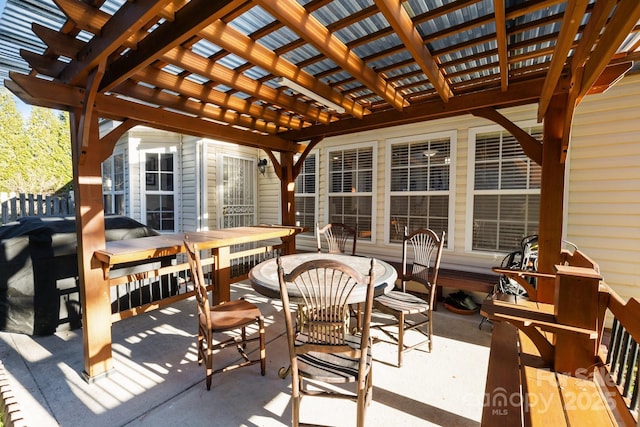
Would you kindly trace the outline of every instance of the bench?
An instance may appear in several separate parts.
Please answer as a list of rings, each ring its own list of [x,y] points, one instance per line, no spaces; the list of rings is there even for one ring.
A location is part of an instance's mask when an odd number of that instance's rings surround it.
[[[438,274],[436,295],[438,302],[443,300],[443,287],[487,294],[493,292],[495,286],[498,282],[499,278],[498,274],[488,273],[481,273],[450,269],[446,269],[440,268]],[[396,269],[399,278],[402,277],[402,264],[398,262],[386,261]]]
[[[548,348],[532,341],[531,335],[516,318],[516,308],[507,309],[495,307],[497,303],[491,303],[484,307],[491,318],[502,320],[494,322],[481,426],[531,426],[542,425],[565,426],[571,425],[620,426],[637,426],[639,391],[638,370],[640,363],[638,355],[638,343],[640,339],[640,302],[634,298],[625,303],[606,284],[601,283],[598,290],[598,324],[602,326],[605,316],[613,318],[611,331],[606,330],[601,326],[593,340],[593,353],[591,366],[585,366],[569,375],[558,372],[554,367],[554,347]],[[550,319],[554,314],[548,310],[534,311],[532,307],[545,305],[521,300],[520,304],[531,320],[541,335],[553,343],[556,328],[561,329],[562,325],[554,325]],[[576,330],[575,335],[584,333]]]

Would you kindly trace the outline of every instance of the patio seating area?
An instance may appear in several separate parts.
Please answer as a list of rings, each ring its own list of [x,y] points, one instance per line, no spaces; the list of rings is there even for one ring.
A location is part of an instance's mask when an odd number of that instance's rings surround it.
[[[18,413],[26,426],[91,426],[158,425],[282,426],[291,424],[291,380],[278,377],[279,368],[288,364],[285,329],[280,302],[257,294],[247,281],[232,285],[232,300],[244,296],[259,307],[265,318],[266,330],[267,368],[266,377],[260,376],[260,366],[214,375],[211,390],[205,388],[204,368],[196,363],[196,306],[193,297],[165,308],[114,323],[112,327],[114,370],[107,376],[87,384],[83,377],[82,330],[64,331],[44,337],[7,333],[0,334],[0,380],[3,376],[3,395],[17,403]],[[478,327],[480,315],[462,316],[448,312],[441,306],[434,314],[434,344],[432,353],[419,349],[406,353],[402,368],[395,368],[397,345],[381,341],[374,344],[373,400],[366,414],[366,426],[400,425],[407,426],[426,425],[471,426],[480,424],[491,335],[491,326]],[[338,426],[355,425],[356,410],[354,402],[309,397],[302,399],[301,422],[308,424]],[[214,363],[224,364],[240,356],[232,348],[215,356]],[[380,313],[374,312],[371,322],[382,321]],[[384,335],[372,332],[384,340]]]

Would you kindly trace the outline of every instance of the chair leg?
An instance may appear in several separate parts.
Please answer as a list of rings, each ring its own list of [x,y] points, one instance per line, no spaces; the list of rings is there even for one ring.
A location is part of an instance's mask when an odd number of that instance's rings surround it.
[[[258,319],[259,333],[260,353],[260,357],[261,375],[265,377],[266,369],[266,355],[265,338],[265,334],[264,319],[261,315]]]
[[[432,342],[433,332],[432,317],[430,311],[427,316],[428,316],[428,345],[429,351],[431,354],[432,348]]]
[[[403,355],[404,349],[404,332],[405,318],[404,313],[400,312],[398,319],[398,367],[402,366]]]
[[[206,351],[205,363],[206,369],[206,386],[207,390],[210,390],[212,381],[213,373],[213,359],[212,355],[211,342],[209,342],[209,346]]]
[[[299,427],[300,404],[301,398],[301,387],[297,373],[298,372],[294,373],[292,369],[292,427]]]
[[[204,344],[205,338],[202,330],[199,326],[199,329],[197,338],[198,360],[198,365],[200,365],[204,362],[205,358],[205,348]]]
[[[243,350],[246,350],[246,338],[247,340],[246,331],[246,327],[242,327],[241,330],[241,334],[242,346]]]
[[[360,427],[364,427],[365,425],[365,412],[366,414],[365,393],[367,393],[363,390],[359,393],[357,401],[357,426]]]

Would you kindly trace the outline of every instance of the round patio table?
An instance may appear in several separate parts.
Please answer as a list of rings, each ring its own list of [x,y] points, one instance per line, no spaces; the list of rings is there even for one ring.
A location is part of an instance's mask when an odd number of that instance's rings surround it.
[[[364,275],[368,275],[371,261],[370,257],[322,253],[301,253],[282,256],[281,260],[285,273],[289,273],[297,266],[307,261],[323,259],[329,259],[345,263]],[[249,273],[249,277],[253,288],[259,293],[270,298],[280,299],[280,293],[276,258],[265,261],[253,267]],[[393,288],[397,277],[396,269],[388,263],[376,258],[373,272],[374,278],[374,295],[380,295],[387,292]],[[366,294],[366,284],[355,288],[349,300],[350,304],[365,302]],[[300,302],[293,286],[289,290],[289,298],[292,303]]]

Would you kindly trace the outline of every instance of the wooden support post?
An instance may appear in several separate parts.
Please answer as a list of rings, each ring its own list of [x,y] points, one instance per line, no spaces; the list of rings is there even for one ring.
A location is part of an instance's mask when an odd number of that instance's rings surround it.
[[[587,330],[593,331],[593,334],[579,333],[572,331],[557,331],[555,349],[554,370],[574,376],[585,377],[593,372],[597,353],[597,331],[599,331],[599,287],[601,276],[592,268],[558,265],[555,282],[554,311],[557,323]]]
[[[289,152],[281,152],[280,160],[281,174],[281,213],[283,225],[295,225],[295,186],[294,165],[294,160],[293,153]],[[290,254],[295,253],[296,249],[295,244],[295,237],[283,239],[285,253]]]
[[[540,199],[538,272],[553,274],[555,266],[560,263],[562,238],[564,179],[565,166],[563,160],[562,144],[564,133],[571,131],[565,127],[567,110],[567,93],[552,96],[552,98],[544,118],[544,130],[542,152],[542,170]],[[555,283],[553,279],[539,278],[537,282],[537,300],[544,303],[553,303]]]
[[[229,245],[224,247],[216,248],[213,249],[213,255],[215,260],[214,265],[214,284],[212,292],[212,299],[214,305],[224,302],[230,301],[231,267],[230,268],[231,255],[230,249]]]
[[[70,114],[71,138],[74,173],[75,208],[79,280],[82,312],[84,359],[84,376],[89,382],[105,374],[113,368],[112,353],[110,293],[108,283],[104,281],[101,265],[94,257],[94,251],[105,248],[105,236],[103,202],[101,168],[101,163],[108,154],[104,153],[99,144],[98,127],[98,117],[94,116],[82,118],[85,112],[81,110],[72,110]],[[82,141],[87,141],[88,145],[84,147]]]

